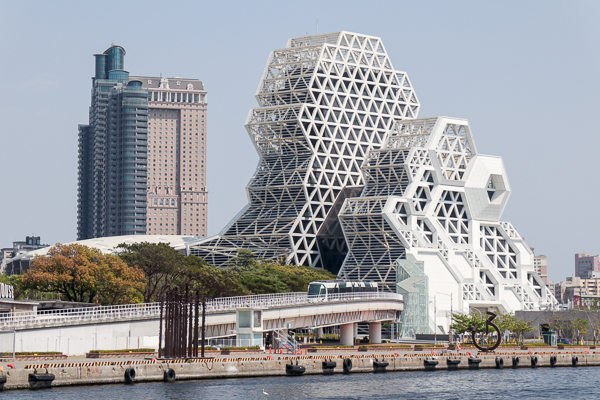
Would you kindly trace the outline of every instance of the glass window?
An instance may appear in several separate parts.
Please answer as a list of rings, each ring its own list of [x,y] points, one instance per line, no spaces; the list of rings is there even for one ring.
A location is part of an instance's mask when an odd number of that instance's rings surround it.
[[[239,311],[239,326],[237,327],[244,328],[250,328],[251,326],[251,311]]]
[[[317,295],[319,294],[320,286],[319,284],[310,284],[308,290],[308,295]]]
[[[261,327],[261,311],[254,311],[254,327],[257,328]]]
[[[253,336],[254,340],[253,345],[256,346],[262,346],[262,333],[255,333]]]

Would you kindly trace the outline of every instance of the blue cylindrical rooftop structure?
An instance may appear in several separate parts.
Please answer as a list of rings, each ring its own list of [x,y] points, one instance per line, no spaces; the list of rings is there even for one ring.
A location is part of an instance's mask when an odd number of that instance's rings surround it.
[[[137,80],[133,80],[128,83],[128,86],[133,87],[142,87],[143,83],[141,81]]]
[[[121,83],[126,82],[129,80],[129,72],[124,70],[110,70],[108,74],[108,79],[112,81],[121,82]]]
[[[95,78],[98,79],[107,79],[107,72],[106,68],[107,56],[106,54],[96,54],[94,55],[95,59]]]
[[[113,45],[103,53],[107,55],[106,68],[108,72],[115,70],[124,70],[124,56],[126,53],[124,49],[120,46]]]

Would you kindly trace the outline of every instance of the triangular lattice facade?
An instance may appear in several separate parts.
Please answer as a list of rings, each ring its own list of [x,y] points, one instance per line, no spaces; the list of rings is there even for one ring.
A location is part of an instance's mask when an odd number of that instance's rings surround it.
[[[394,121],[417,117],[419,104],[406,73],[394,70],[380,38],[346,32],[291,39],[286,48],[272,51],[256,95],[260,107],[250,111],[245,127],[260,155],[259,165],[247,188],[249,203],[218,236],[205,239],[190,247],[190,252],[217,266],[225,265],[241,248],[250,249],[258,256],[272,258],[284,256],[293,263],[327,268],[337,272],[347,251],[337,216],[344,199],[360,195],[363,185],[361,167],[369,151],[380,147]]]
[[[499,220],[510,195],[510,188],[501,157],[478,155],[467,120],[440,117],[436,118],[401,121],[394,125],[383,147],[371,151],[363,167],[366,183],[361,197],[346,199],[339,215],[349,250],[339,275],[344,278],[376,281],[395,292],[398,262],[409,259],[421,263],[428,278],[430,327],[448,327],[451,311],[467,311],[471,308],[491,308],[506,312],[554,307],[556,301],[533,267],[533,253],[511,224]],[[410,282],[400,281],[399,285],[410,289]]]

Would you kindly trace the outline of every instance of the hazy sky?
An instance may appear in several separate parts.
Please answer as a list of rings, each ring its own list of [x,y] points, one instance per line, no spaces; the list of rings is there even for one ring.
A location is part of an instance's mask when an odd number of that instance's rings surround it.
[[[559,280],[573,273],[574,252],[600,253],[598,152],[600,145],[598,125],[600,86],[600,1],[323,1],[167,1],[0,1],[0,145],[0,248],[31,234],[40,235],[45,243],[73,241],[76,237],[77,125],[87,123],[95,53],[101,53],[114,42],[126,48],[125,68],[133,74],[175,76],[202,79],[208,92],[208,156],[209,234],[216,234],[247,202],[245,187],[259,160],[243,125],[249,110],[257,105],[254,95],[270,51],[285,47],[287,39],[316,33],[317,19],[320,33],[344,30],[381,37],[395,69],[408,72],[422,106],[419,117],[450,116],[469,119],[479,153],[503,156],[513,192],[502,220],[510,220],[538,254],[548,255],[550,279]]]

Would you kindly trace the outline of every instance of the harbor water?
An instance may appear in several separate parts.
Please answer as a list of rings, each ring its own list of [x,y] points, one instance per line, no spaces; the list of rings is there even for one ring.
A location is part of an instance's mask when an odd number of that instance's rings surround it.
[[[492,369],[473,371],[466,370],[452,371],[367,373],[324,375],[313,375],[294,377],[275,377],[177,381],[173,383],[141,382],[129,385],[119,384],[87,386],[59,387],[41,390],[6,391],[1,395],[14,400],[33,399],[37,400],[130,399],[180,400],[195,399],[378,399],[486,399],[562,399],[595,398],[600,391],[600,368],[596,367],[565,368],[505,369],[500,370]]]

